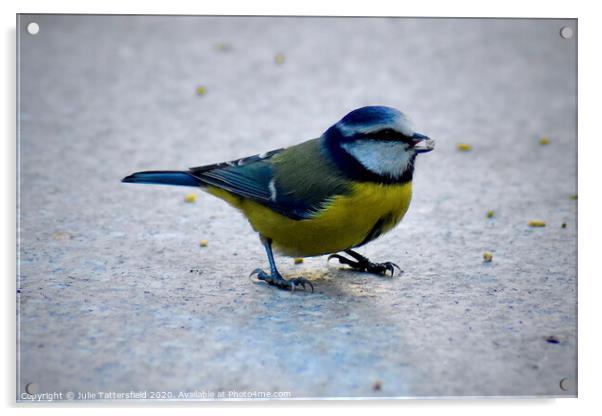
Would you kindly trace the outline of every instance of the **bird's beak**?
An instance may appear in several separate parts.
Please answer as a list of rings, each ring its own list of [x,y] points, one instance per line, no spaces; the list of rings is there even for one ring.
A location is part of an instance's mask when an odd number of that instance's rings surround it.
[[[417,153],[423,153],[428,152],[433,150],[435,145],[435,141],[431,139],[427,136],[419,133],[414,133],[411,138],[412,138],[412,149]]]

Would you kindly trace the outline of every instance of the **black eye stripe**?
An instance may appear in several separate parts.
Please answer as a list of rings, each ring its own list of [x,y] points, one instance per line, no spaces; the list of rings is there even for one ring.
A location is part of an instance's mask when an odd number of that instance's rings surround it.
[[[365,135],[370,138],[376,140],[384,140],[399,141],[407,143],[411,142],[412,138],[405,135],[399,132],[389,128],[381,130]]]

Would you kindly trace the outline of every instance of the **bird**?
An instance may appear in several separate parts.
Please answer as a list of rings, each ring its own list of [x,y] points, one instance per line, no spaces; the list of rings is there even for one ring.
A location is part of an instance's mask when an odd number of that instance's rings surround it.
[[[133,173],[121,180],[126,183],[173,185],[197,187],[235,207],[245,216],[264,246],[269,264],[269,273],[258,267],[250,275],[272,286],[293,292],[299,287],[315,289],[312,282],[303,276],[287,279],[278,271],[274,257],[274,250],[286,256],[307,257],[326,255],[357,271],[385,275],[389,272],[393,276],[396,270],[403,271],[393,262],[376,263],[354,250],[374,240],[392,229],[400,222],[408,210],[412,195],[412,182],[417,155],[434,149],[434,140],[414,130],[412,123],[404,113],[392,107],[376,105],[358,108],[348,113],[317,138],[294,145],[230,161],[180,170],[146,171]]]

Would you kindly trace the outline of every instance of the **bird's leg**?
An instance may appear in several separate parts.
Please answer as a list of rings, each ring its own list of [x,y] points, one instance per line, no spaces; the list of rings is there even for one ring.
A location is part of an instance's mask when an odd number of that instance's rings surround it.
[[[264,281],[269,284],[277,287],[281,289],[294,291],[297,286],[302,286],[305,291],[307,283],[311,289],[313,294],[314,288],[311,282],[303,277],[299,277],[287,280],[283,278],[277,270],[271,246],[272,240],[262,237],[261,236],[262,245],[263,243],[269,261],[271,274],[267,274],[260,268],[254,270],[250,276],[256,274],[258,279]]]
[[[339,260],[339,263],[348,265],[352,268],[359,271],[385,275],[388,270],[393,277],[395,268],[401,273],[404,273],[397,264],[391,262],[377,263],[372,263],[369,259],[350,249],[344,251],[355,260],[353,260],[338,254],[333,254],[328,257],[328,260],[335,258]]]

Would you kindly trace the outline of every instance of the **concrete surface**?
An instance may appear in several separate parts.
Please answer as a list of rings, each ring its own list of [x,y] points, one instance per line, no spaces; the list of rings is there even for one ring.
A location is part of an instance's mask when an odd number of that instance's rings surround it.
[[[562,25],[577,26],[574,20],[498,20],[57,16],[20,16],[20,201],[18,398],[27,386],[38,393],[69,392],[168,392],[158,397],[195,397],[222,392],[289,392],[293,398],[318,397],[536,395],[571,396],[576,395],[576,204],[576,72],[576,38],[565,40],[558,35]],[[408,113],[420,131],[438,140],[436,151],[418,157],[414,201],[399,228],[360,251],[376,260],[398,262],[406,272],[401,277],[389,278],[344,271],[321,256],[295,266],[291,258],[276,258],[286,276],[302,275],[314,281],[316,293],[288,293],[246,279],[253,268],[268,266],[262,247],[243,217],[223,202],[200,192],[194,205],[183,201],[190,189],[120,184],[121,177],[138,170],[184,168],[253,154],[313,138],[353,108],[370,104],[391,105]],[[40,32],[32,37],[24,29],[31,20],[40,23]],[[527,226],[532,218],[546,221],[544,229]],[[459,142],[472,144],[472,152],[456,151]],[[491,264],[481,261],[485,250],[494,253]],[[543,134],[551,139],[546,147],[537,142]],[[194,93],[198,86],[206,87],[205,96]]]

